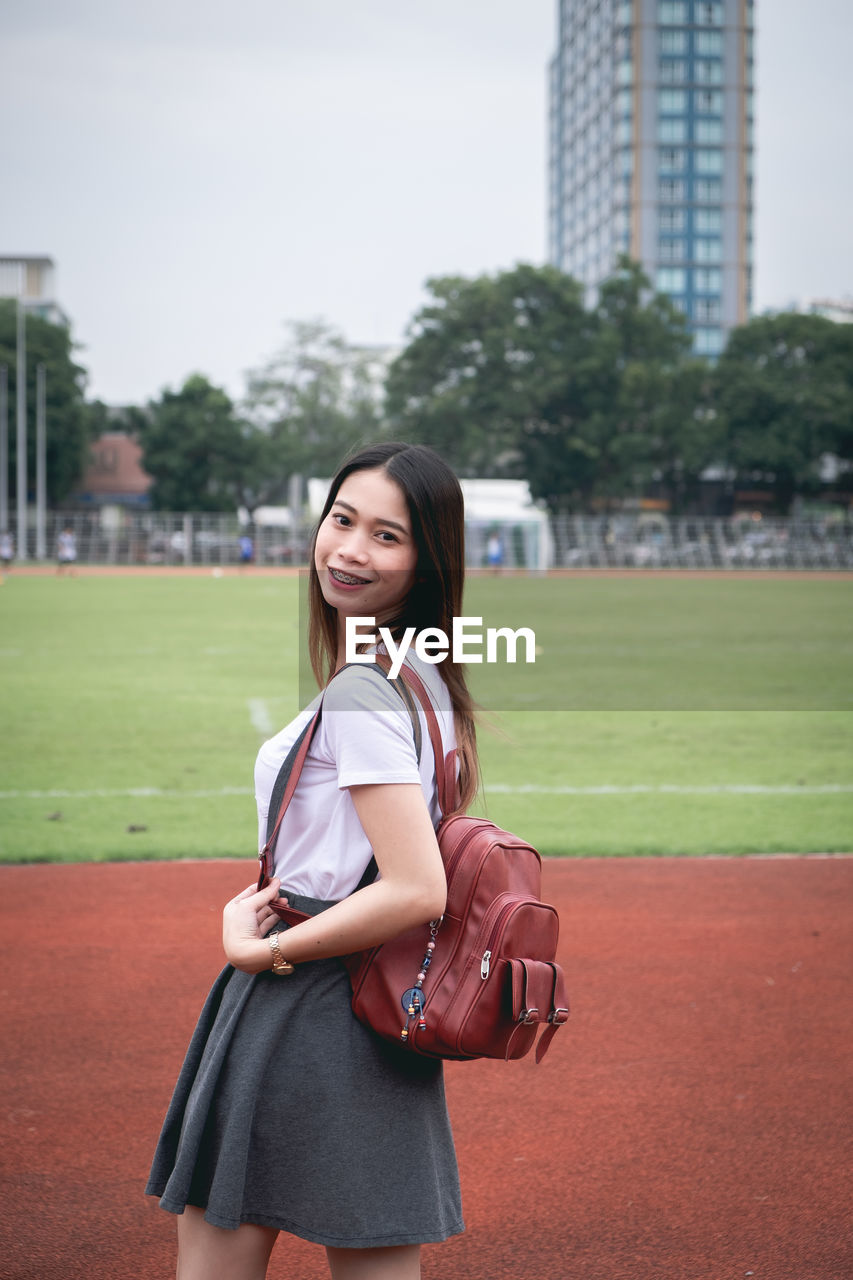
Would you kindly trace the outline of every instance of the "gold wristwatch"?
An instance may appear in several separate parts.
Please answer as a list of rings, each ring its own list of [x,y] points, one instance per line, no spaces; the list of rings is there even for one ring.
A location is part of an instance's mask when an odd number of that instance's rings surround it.
[[[279,943],[279,930],[269,935],[270,948],[272,956],[272,972],[280,976],[286,976],[293,973],[295,965],[287,961],[281,951]]]

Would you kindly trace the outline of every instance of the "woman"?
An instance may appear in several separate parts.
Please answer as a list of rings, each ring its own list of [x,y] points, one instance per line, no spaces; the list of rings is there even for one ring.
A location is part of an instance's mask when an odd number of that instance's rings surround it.
[[[311,659],[319,684],[325,687],[321,721],[276,844],[275,877],[265,891],[248,888],[223,909],[223,942],[228,962],[202,1012],[163,1129],[147,1191],[178,1217],[178,1280],[261,1280],[280,1230],[325,1244],[332,1280],[418,1280],[421,1245],[463,1231],[456,1163],[444,1096],[441,1065],[384,1042],[354,1019],[349,978],[340,958],[442,915],[447,888],[434,830],[439,818],[434,763],[422,711],[421,736],[426,747],[418,758],[410,713],[393,684],[365,665],[345,666],[345,619],[369,616],[396,635],[408,626],[452,629],[452,617],[461,613],[464,566],[464,526],[461,488],[451,470],[428,448],[389,443],[367,448],[345,463],[333,481],[312,548],[309,589]],[[474,721],[463,669],[451,661],[430,665],[408,657],[426,684],[438,715],[445,752],[458,749],[460,808],[471,802],[478,780]],[[255,768],[261,840],[265,839],[270,793],[281,763],[314,712],[319,698],[262,748]],[[278,894],[312,919],[280,933],[269,903]],[[358,888],[373,854],[380,877]]]

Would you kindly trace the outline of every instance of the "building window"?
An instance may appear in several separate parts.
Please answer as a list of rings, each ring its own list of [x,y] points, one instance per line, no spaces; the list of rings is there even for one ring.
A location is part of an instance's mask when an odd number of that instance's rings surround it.
[[[679,238],[677,239],[660,239],[658,247],[658,256],[661,262],[674,262],[683,261],[686,255],[685,250],[685,241]]]
[[[688,63],[681,60],[664,59],[660,63],[659,71],[661,83],[680,83],[685,82],[688,78]]]
[[[659,181],[659,199],[663,202],[680,202],[684,200],[686,195],[686,183],[681,179],[666,178]]]
[[[688,54],[688,32],[678,30],[664,30],[659,33],[659,48],[662,55],[682,56]]]
[[[630,177],[618,179],[615,189],[615,195],[616,203],[626,206],[630,205],[632,197],[631,181]]]
[[[686,288],[686,272],[683,268],[671,267],[661,267],[657,269],[655,281],[657,291],[665,293],[683,293]]]
[[[694,24],[704,26],[723,26],[723,3],[703,2],[694,3]]]
[[[687,153],[685,150],[674,148],[662,148],[659,152],[658,167],[660,172],[682,172],[686,167]]]
[[[659,227],[662,232],[679,232],[685,230],[686,220],[686,214],[683,207],[677,207],[673,208],[662,208],[659,212]]]
[[[685,119],[671,118],[664,118],[658,122],[658,141],[665,143],[683,142],[687,140],[687,123]]]
[[[94,470],[104,473],[113,473],[117,471],[118,467],[118,450],[114,447],[105,447],[98,450],[93,451]]]
[[[693,78],[695,82],[702,84],[723,84],[723,64],[720,59],[713,60],[696,60],[693,65]]]
[[[663,114],[684,114],[687,109],[687,91],[678,89],[661,89],[658,93],[658,111]]]
[[[693,198],[698,203],[720,203],[722,196],[722,188],[719,179],[695,179],[693,187]]]
[[[705,149],[697,148],[694,153],[694,170],[700,174],[721,174],[723,170],[723,151],[716,149]]]
[[[633,83],[633,64],[631,59],[619,61],[616,68],[616,83],[620,85],[625,85]]]
[[[722,121],[698,119],[694,121],[694,140],[700,144],[720,143],[724,141]]]
[[[620,0],[616,9],[616,21],[618,25],[629,26],[633,23],[633,5],[632,0]]]
[[[718,209],[695,209],[694,214],[694,231],[698,233],[720,233],[722,229],[722,212]]]
[[[723,93],[718,90],[696,90],[694,94],[694,108],[697,113],[712,115],[723,115]]]
[[[688,22],[688,6],[685,0],[658,0],[658,22],[662,24],[677,25],[682,25]]]
[[[695,261],[699,263],[716,263],[722,261],[722,241],[718,238],[695,238],[693,246],[693,256]]]
[[[724,344],[724,335],[722,330],[717,328],[703,328],[695,329],[694,336],[694,346],[697,353],[706,355],[715,356],[722,352]]]
[[[694,35],[694,52],[699,56],[723,56],[723,37],[721,32],[713,31],[696,31]]]
[[[695,322],[702,324],[719,324],[721,317],[721,303],[719,298],[702,298],[695,301],[693,305],[693,318]]]
[[[719,268],[709,267],[695,268],[693,274],[693,286],[695,292],[719,293],[722,288],[722,274]]]
[[[615,96],[616,112],[617,116],[622,117],[630,117],[633,112],[633,92],[629,89],[620,89]]]
[[[617,145],[628,145],[632,142],[633,136],[633,124],[631,119],[621,119],[617,122],[615,134]]]
[[[688,78],[688,63],[675,58],[662,58],[660,68],[661,84],[683,84]]]

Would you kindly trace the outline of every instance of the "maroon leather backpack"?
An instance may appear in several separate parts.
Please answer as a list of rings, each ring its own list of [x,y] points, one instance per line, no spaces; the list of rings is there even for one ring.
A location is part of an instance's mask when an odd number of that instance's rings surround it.
[[[558,1028],[568,1020],[569,1010],[562,969],[555,961],[559,927],[556,909],[541,901],[541,858],[533,846],[484,819],[455,812],[457,795],[455,750],[444,756],[438,723],[429,695],[417,674],[405,665],[401,677],[423,707],[435,760],[441,818],[436,834],[447,877],[447,903],[442,919],[409,930],[384,943],[345,958],[353,985],[352,1008],[357,1017],[382,1037],[420,1055],[439,1059],[521,1058],[531,1050],[541,1028],[535,1061],[540,1062]],[[260,889],[268,883],[277,831],[297,784],[323,704],[296,746],[276,819],[261,855]],[[291,925],[308,918],[303,914],[272,902],[273,910]],[[374,861],[360,884],[374,878]]]

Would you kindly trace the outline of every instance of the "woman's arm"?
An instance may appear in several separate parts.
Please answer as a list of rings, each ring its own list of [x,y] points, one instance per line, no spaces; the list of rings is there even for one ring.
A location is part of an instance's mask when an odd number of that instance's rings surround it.
[[[381,878],[315,917],[287,931],[280,943],[285,958],[292,963],[348,954],[385,941],[414,926],[441,916],[446,902],[446,878],[432,822],[419,783],[356,785],[349,789],[358,818],[373,849]],[[277,918],[267,904],[278,895],[278,880],[258,894],[250,888],[226,906],[223,918],[223,943],[228,961],[248,973],[271,969],[272,957],[265,936]]]

